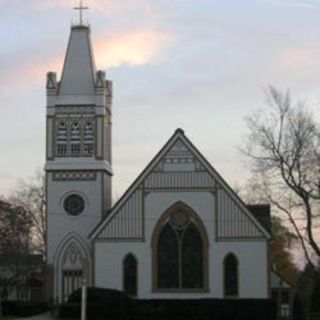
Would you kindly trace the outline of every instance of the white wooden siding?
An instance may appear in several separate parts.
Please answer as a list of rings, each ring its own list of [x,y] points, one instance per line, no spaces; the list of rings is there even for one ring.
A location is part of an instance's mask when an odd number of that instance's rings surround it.
[[[252,220],[236,202],[222,189],[218,189],[217,194],[218,198],[217,205],[217,228],[218,238],[256,238],[263,237],[262,233],[255,224]]]
[[[152,173],[146,178],[145,183],[145,188],[149,189],[170,188],[211,188],[215,186],[215,182],[211,175],[207,172],[200,172],[194,171],[196,172],[156,172]]]
[[[142,191],[137,189],[132,195],[123,205],[100,233],[97,239],[115,240],[118,239],[133,239],[143,239],[143,214]]]

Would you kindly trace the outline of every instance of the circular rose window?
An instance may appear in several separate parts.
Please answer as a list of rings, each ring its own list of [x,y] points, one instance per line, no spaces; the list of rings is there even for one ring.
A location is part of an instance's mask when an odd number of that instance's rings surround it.
[[[80,214],[83,212],[85,205],[84,199],[80,196],[76,194],[72,194],[72,195],[67,196],[65,200],[63,205],[66,212],[71,215],[75,216]]]

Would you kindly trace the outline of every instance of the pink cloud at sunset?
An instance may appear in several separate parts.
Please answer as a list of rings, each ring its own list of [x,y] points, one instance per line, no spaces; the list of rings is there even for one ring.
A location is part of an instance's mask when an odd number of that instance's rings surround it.
[[[313,64],[317,59],[320,52],[319,48],[290,48],[292,49],[287,49],[283,51],[277,56],[276,61],[277,65],[279,65],[283,70],[288,71],[301,71]]]
[[[49,58],[45,59],[25,60],[15,66],[15,70],[10,69],[8,72],[5,72],[0,75],[0,90],[11,90],[13,86],[26,86],[45,85],[45,76],[48,71],[48,66],[52,70],[61,70],[61,57],[56,56]]]
[[[104,68],[107,67],[117,67],[123,65],[142,65],[156,62],[164,52],[173,40],[172,36],[156,30],[154,29],[142,28],[136,30],[114,33],[110,36],[109,34],[99,37],[95,50],[96,54],[97,65]]]
[[[117,32],[98,37],[98,39],[94,39],[96,60],[99,69],[114,67],[118,67],[122,65],[130,65],[137,66],[156,62],[170,44],[172,40],[171,36],[154,29],[141,28],[134,30]],[[59,74],[62,69],[62,65],[64,57],[57,53],[55,55],[43,57],[37,57],[26,52],[24,56],[33,58],[22,60],[14,66],[15,71],[11,69],[1,73],[0,78],[0,89],[10,89],[12,84],[16,85],[20,85],[24,84],[30,86],[43,84],[45,81],[45,74],[49,71],[55,71]]]

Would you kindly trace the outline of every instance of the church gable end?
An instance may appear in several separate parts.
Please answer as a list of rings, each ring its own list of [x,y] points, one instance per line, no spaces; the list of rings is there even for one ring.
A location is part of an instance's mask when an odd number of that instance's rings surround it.
[[[171,189],[194,189],[199,188],[212,190],[215,186],[215,180],[203,166],[197,157],[189,149],[183,138],[178,138],[175,142],[158,162],[154,169],[146,176],[144,183],[144,187],[148,190]]]
[[[144,239],[144,195],[150,192],[209,191],[214,195],[216,200],[216,212],[212,213],[216,223],[216,235],[218,240],[237,238],[264,238],[269,236],[266,231],[208,162],[185,136],[182,130],[178,129],[168,142],[160,151],[117,203],[106,218],[96,228],[92,233],[90,237],[102,240],[120,240],[124,241],[129,240],[136,240],[140,241]]]

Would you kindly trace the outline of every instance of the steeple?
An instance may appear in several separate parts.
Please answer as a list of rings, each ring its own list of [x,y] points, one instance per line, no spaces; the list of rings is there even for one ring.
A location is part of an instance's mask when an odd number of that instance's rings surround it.
[[[60,80],[55,72],[47,73],[46,89],[47,93],[47,104],[46,175],[48,239],[48,264],[52,265],[53,275],[52,284],[54,301],[61,302],[81,284],[81,278],[86,267],[88,275],[88,285],[92,285],[91,273],[93,264],[90,249],[91,245],[87,237],[89,232],[110,209],[112,196],[112,167],[111,163],[112,141],[111,137],[112,99],[112,82],[106,79],[105,71],[96,70],[90,40],[90,27],[83,23],[82,12],[85,8],[80,0],[80,4],[77,8],[80,14],[78,23],[72,26],[62,72]],[[75,272],[65,272],[72,267]]]
[[[65,57],[61,80],[60,88],[58,94],[60,96],[95,95],[95,80],[96,70],[90,40],[90,30],[89,26],[79,25],[72,26],[66,55]]]

